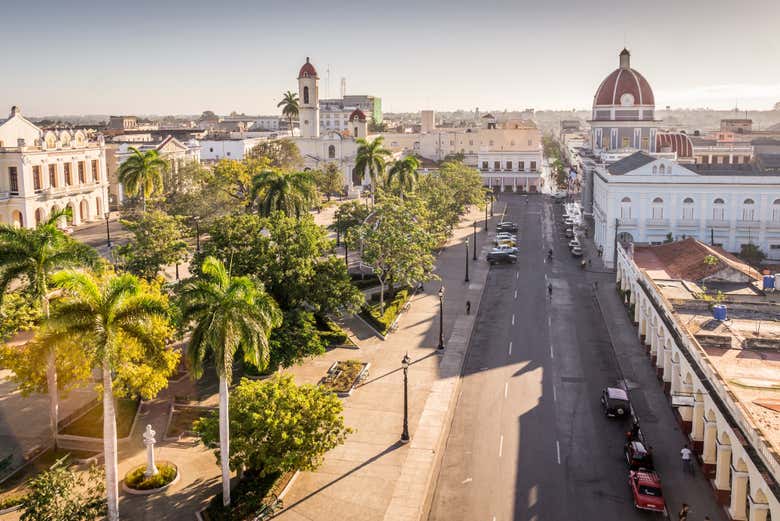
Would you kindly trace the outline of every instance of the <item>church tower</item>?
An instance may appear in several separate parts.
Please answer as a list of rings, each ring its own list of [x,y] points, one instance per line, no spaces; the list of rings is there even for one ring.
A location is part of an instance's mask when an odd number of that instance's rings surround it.
[[[364,113],[357,107],[349,116],[349,127],[351,133],[355,139],[364,139],[367,137],[368,131],[367,119]]]
[[[299,124],[301,137],[306,138],[318,138],[320,130],[319,109],[318,82],[319,78],[316,70],[307,57],[306,62],[301,68],[298,76],[299,92]]]

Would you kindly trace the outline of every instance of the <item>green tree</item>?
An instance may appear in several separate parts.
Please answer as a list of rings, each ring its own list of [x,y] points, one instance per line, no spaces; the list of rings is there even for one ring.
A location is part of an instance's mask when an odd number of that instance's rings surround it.
[[[337,163],[330,162],[326,164],[323,170],[314,172],[314,179],[319,192],[325,194],[330,202],[332,194],[340,194],[344,189],[345,183],[344,176]]]
[[[120,166],[118,172],[118,178],[129,195],[134,196],[140,194],[142,201],[142,212],[146,211],[147,198],[155,193],[163,191],[163,173],[168,169],[168,164],[159,154],[156,150],[149,150],[143,153],[134,147],[130,147],[131,154]]]
[[[286,171],[291,170],[297,170],[303,167],[303,160],[297,145],[290,139],[279,139],[277,140],[261,142],[252,149],[248,155],[248,159],[253,159],[262,160],[267,162],[263,169],[272,168]]]
[[[186,231],[181,218],[173,217],[159,210],[152,210],[133,220],[122,220],[122,224],[133,234],[133,239],[126,244],[119,247],[116,252],[123,258],[124,268],[131,273],[149,280],[154,279],[164,266],[183,261],[186,257],[187,245],[184,239]]]
[[[282,115],[288,118],[290,132],[292,133],[294,119],[298,117],[299,113],[299,102],[298,95],[292,91],[288,91],[283,94],[283,98],[276,106],[282,108]]]
[[[20,291],[11,291],[4,295],[1,300],[0,305],[0,345],[5,341],[11,338],[19,332],[31,330],[41,320],[41,316],[40,302],[30,299],[27,295]],[[2,361],[2,353],[0,353],[0,367],[4,367]]]
[[[420,164],[419,160],[413,156],[408,156],[393,163],[387,175],[387,183],[389,187],[395,182],[397,185],[399,194],[402,200],[404,197],[404,193],[413,192],[419,177],[418,171]]]
[[[357,201],[352,201],[341,204],[335,212],[334,222],[330,226],[331,229],[340,233],[342,237],[346,235],[347,231],[363,223],[370,213],[369,209],[364,205]]]
[[[178,353],[167,347],[166,343],[171,337],[168,302],[158,286],[146,284],[131,274],[116,275],[110,272],[100,276],[84,271],[65,270],[53,274],[52,283],[63,292],[47,321],[44,342],[72,341],[82,346],[94,370],[100,369],[102,375],[104,456],[106,473],[107,511],[109,521],[119,520],[118,503],[117,439],[114,397],[132,394],[149,400],[167,385],[167,378],[174,372],[179,360]]]
[[[766,254],[756,245],[752,243],[748,243],[742,244],[740,252],[740,256],[750,264],[755,267],[760,267],[762,261],[766,258]]]
[[[429,173],[421,178],[416,194],[425,204],[428,210],[429,217],[426,221],[429,231],[435,235],[438,240],[442,240],[450,233],[468,207],[473,205],[482,206],[485,202],[485,193],[479,171],[457,162],[445,162],[439,169]]]
[[[28,483],[29,491],[22,504],[21,521],[92,521],[106,514],[104,473],[95,464],[90,468],[87,476],[69,467],[64,458],[55,462],[51,467],[32,478]]]
[[[53,212],[49,219],[33,229],[19,228],[8,225],[0,225],[0,304],[4,296],[14,284],[21,286],[24,295],[29,298],[30,305],[40,310],[43,317],[49,316],[50,291],[49,286],[50,277],[57,271],[66,268],[80,266],[95,266],[98,261],[98,254],[93,248],[77,242],[66,235],[57,227],[57,223],[65,216],[70,215],[69,211]],[[50,405],[50,428],[55,444],[59,417],[58,404],[59,404],[58,391],[56,350],[41,345],[37,346],[45,351],[47,374],[47,387]]]
[[[192,333],[187,349],[187,356],[195,378],[202,375],[204,362],[209,355],[213,358],[219,381],[219,452],[221,461],[223,488],[223,502],[225,506],[230,505],[230,471],[228,463],[230,448],[228,416],[228,387],[232,378],[232,371],[235,353],[241,348],[246,361],[263,370],[269,361],[269,336],[272,329],[281,324],[281,314],[276,304],[260,284],[247,277],[231,277],[224,265],[214,257],[208,257],[203,262],[199,276],[190,281],[182,288],[179,296],[183,324],[192,325]]]
[[[355,163],[355,169],[363,180],[367,175],[371,181],[372,205],[374,201],[374,197],[377,181],[383,178],[386,167],[387,159],[392,153],[383,147],[384,137],[380,136],[369,142],[364,139],[357,139],[358,146]]]
[[[287,368],[304,359],[324,353],[326,345],[319,333],[313,313],[299,309],[285,310],[282,324],[272,332],[270,339],[270,359],[268,368],[274,370],[280,367]]]
[[[270,380],[262,382],[243,379],[234,390],[232,407],[230,413],[230,428],[233,435],[233,449],[230,455],[230,463],[233,468],[248,468],[263,476],[271,473],[299,470],[314,470],[321,464],[324,454],[342,443],[351,430],[344,426],[341,401],[332,393],[318,386],[308,385],[297,386],[290,375],[279,375]],[[196,422],[195,430],[206,445],[214,443],[218,439],[219,423],[215,416],[211,415]]]
[[[285,215],[299,217],[305,213],[317,202],[318,196],[313,174],[307,171],[288,172],[269,170],[255,175],[252,180],[251,200],[257,200],[258,208],[261,215],[268,216],[277,211],[282,211]]]

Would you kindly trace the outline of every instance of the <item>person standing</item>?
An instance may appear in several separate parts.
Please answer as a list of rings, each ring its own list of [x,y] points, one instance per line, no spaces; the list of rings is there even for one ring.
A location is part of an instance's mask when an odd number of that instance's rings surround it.
[[[683,467],[683,471],[688,473],[692,475],[694,474],[692,463],[692,452],[687,444],[680,450]]]
[[[679,511],[678,518],[679,521],[687,521],[688,517],[689,509],[688,504],[684,503],[683,502],[681,510]]]

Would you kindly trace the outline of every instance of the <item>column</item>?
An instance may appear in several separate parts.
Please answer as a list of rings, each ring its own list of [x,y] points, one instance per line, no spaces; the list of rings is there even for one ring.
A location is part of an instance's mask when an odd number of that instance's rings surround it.
[[[680,367],[679,360],[675,360],[673,354],[671,365],[671,383],[670,381],[669,391],[671,395],[676,395],[680,393],[681,385],[681,380]]]
[[[671,346],[667,343],[664,347],[664,353],[663,378],[664,385],[665,389],[671,383],[672,375],[672,351]]]
[[[768,503],[756,503],[752,497],[750,497],[749,509],[748,516],[748,521],[766,521],[769,509]]]
[[[731,478],[731,449],[730,444],[724,444],[717,439],[715,480],[714,481],[717,498],[721,504],[726,504],[730,501]]]
[[[694,393],[694,401],[692,419],[692,427],[691,436],[693,450],[700,454],[703,448],[704,430],[704,402],[701,393]]]
[[[702,465],[704,473],[707,477],[711,478],[716,464],[717,430],[717,423],[713,420],[707,420],[705,417],[704,422],[704,429],[702,455]]]
[[[650,333],[649,338],[649,352],[652,358],[653,357],[657,356],[658,347],[660,342],[659,341],[658,326],[654,325]]]
[[[659,379],[662,379],[665,365],[665,359],[667,347],[668,339],[667,335],[665,330],[662,330],[662,335],[661,333],[658,349],[656,356],[655,362],[656,370],[656,374]]]
[[[745,471],[738,471],[732,467],[731,492],[731,504],[729,508],[729,514],[734,521],[745,521],[747,518],[746,512],[747,498],[748,473]]]

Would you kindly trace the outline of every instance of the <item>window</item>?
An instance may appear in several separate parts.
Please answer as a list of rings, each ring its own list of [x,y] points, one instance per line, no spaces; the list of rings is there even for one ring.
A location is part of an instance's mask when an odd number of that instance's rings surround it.
[[[661,175],[665,175],[666,171],[666,169],[665,165],[661,164],[659,167],[659,174]]]
[[[328,158],[332,159],[335,158],[336,152],[335,146],[333,145],[329,145],[328,150]]]
[[[64,166],[65,182],[66,186],[70,186],[73,184],[72,173],[72,164],[70,163],[65,163]]]
[[[774,222],[780,222],[780,199],[777,199],[773,202],[772,207],[772,213],[771,220]]]
[[[41,168],[39,165],[35,165],[32,167],[33,173],[33,178],[34,190],[37,192],[42,190],[42,183]]]
[[[723,156],[723,161],[721,162],[725,165],[728,165],[730,163],[730,159],[729,156]]]
[[[507,161],[506,164],[506,170],[511,171],[513,166],[512,161]]]
[[[492,146],[490,147],[494,146],[494,141],[492,140],[489,141],[489,146]]]
[[[657,165],[654,165],[652,168],[652,174],[655,175],[658,173],[658,169]]]
[[[305,86],[303,90],[303,102],[304,104],[308,104],[309,102],[309,90],[308,86]]]
[[[627,136],[623,136],[621,144],[622,148],[629,148],[630,146],[630,138]]]
[[[536,161],[531,161],[530,164],[530,171],[535,173],[537,168]]]
[[[709,156],[704,155],[703,157],[702,155],[701,162],[703,164],[709,164]]]
[[[632,217],[631,199],[629,197],[625,197],[621,200],[620,211],[620,219],[623,220],[631,219]]]
[[[518,164],[518,170],[521,171],[525,171],[525,168],[524,161],[519,161]]]
[[[643,137],[641,140],[641,146],[642,150],[649,150],[649,140],[647,137]]]
[[[528,142],[528,146],[532,146],[533,142],[533,139],[528,139],[527,144]]]
[[[48,166],[49,178],[49,183],[50,187],[54,188],[57,187],[57,169],[56,164],[49,164]]]
[[[9,180],[9,186],[11,195],[18,195],[19,191],[18,184],[18,174],[17,167],[13,166],[8,167]]]
[[[79,183],[82,184],[86,183],[85,172],[85,168],[84,161],[80,161],[77,163],[78,175]]]
[[[713,203],[713,221],[721,221],[725,220],[725,204],[722,198],[716,198]]]
[[[469,145],[472,146],[473,146],[474,143],[473,140],[469,140]]]
[[[227,152],[226,155],[228,157],[230,157],[231,156],[231,152]]]
[[[483,161],[482,164],[482,170],[488,170],[488,161]]]
[[[694,202],[692,198],[685,198],[683,202],[682,215],[682,220],[694,220]]]
[[[500,165],[500,161],[494,161],[494,170],[499,171],[501,169]]]
[[[208,149],[210,150],[208,151],[213,153],[214,151],[213,147],[211,147]]]
[[[652,200],[651,209],[652,219],[656,220],[660,220],[664,218],[664,214],[663,199],[659,197],[657,197]]]
[[[99,177],[98,160],[92,160],[91,164],[93,180],[94,182],[98,182],[99,181]]]
[[[752,199],[748,198],[743,202],[742,215],[742,220],[747,221],[755,221],[755,205]]]

